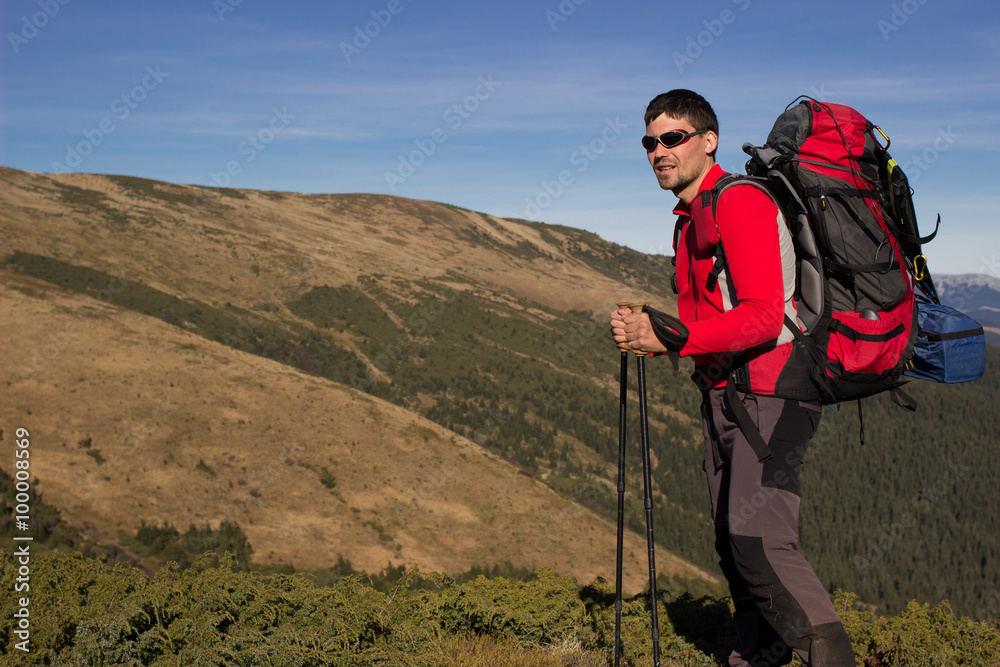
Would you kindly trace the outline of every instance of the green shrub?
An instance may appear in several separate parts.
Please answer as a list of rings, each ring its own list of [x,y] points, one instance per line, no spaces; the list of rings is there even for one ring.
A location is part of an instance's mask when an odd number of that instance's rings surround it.
[[[586,609],[579,597],[576,582],[571,576],[558,577],[551,569],[536,570],[537,579],[529,582],[513,582],[500,578],[491,579],[481,576],[462,586],[454,585],[447,587],[440,595],[439,611],[442,626],[450,632],[483,634],[526,645],[553,644],[575,641],[588,645],[593,643],[593,636],[586,629]]]
[[[34,560],[31,605],[33,620],[31,650],[26,656],[7,643],[4,654],[21,657],[24,664],[221,665],[279,664],[284,665],[313,665],[424,664],[413,658],[427,651],[438,629],[422,592],[407,591],[405,579],[391,595],[382,594],[363,584],[360,577],[347,578],[332,588],[315,588],[304,576],[269,576],[237,571],[232,557],[225,558],[217,565],[202,559],[182,573],[163,567],[152,580],[133,568],[121,565],[113,569],[72,555],[51,553]],[[5,595],[1,608],[0,635],[8,638],[13,628],[13,600]],[[8,552],[0,552],[5,590],[10,590],[18,566]]]
[[[964,617],[956,617],[946,600],[933,607],[911,601],[899,615],[892,617],[879,617],[870,612],[856,609],[857,595],[838,591],[836,601],[838,611],[851,638],[857,655],[867,657],[866,667],[911,665],[951,667],[969,665],[1000,665],[1000,631],[995,623],[976,622]]]
[[[461,585],[449,576],[406,571],[386,593],[372,587],[365,576],[349,575],[327,586],[317,586],[307,575],[240,571],[233,555],[200,558],[186,571],[164,566],[151,578],[125,563],[110,567],[96,560],[56,551],[30,556],[30,653],[14,648],[16,595],[0,597],[0,637],[9,638],[0,649],[3,664],[170,665],[439,665],[479,667],[507,664],[543,667],[611,665],[614,637],[614,585],[600,579],[580,589],[574,580],[540,568],[531,582],[516,582],[482,576]],[[860,666],[989,666],[1000,662],[1000,630],[995,625],[956,617],[946,602],[933,607],[912,603],[897,617],[882,618],[855,608],[856,596],[839,592],[835,602],[855,647]],[[670,594],[659,590],[661,664],[706,667],[722,662],[734,643],[727,599]],[[623,664],[650,665],[652,651],[647,596],[639,595],[622,601]],[[0,588],[12,592],[20,565],[10,551],[0,550]],[[146,529],[144,539],[157,540],[176,531]]]

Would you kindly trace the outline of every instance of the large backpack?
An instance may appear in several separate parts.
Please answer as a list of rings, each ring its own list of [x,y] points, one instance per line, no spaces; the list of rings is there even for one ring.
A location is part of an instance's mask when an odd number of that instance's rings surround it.
[[[799,98],[778,117],[763,147],[742,146],[750,157],[745,174],[721,177],[709,194],[713,208],[728,187],[749,183],[767,192],[782,212],[794,244],[796,257],[795,323],[786,316],[785,325],[794,335],[793,351],[771,394],[832,404],[890,391],[898,404],[913,410],[917,404],[898,388],[907,381],[906,373],[932,380],[940,378],[915,373],[910,369],[924,358],[927,332],[920,329],[922,311],[948,309],[940,304],[921,246],[937,234],[940,216],[931,235],[920,237],[907,178],[888,152],[889,139],[880,129],[851,107]],[[964,346],[972,367],[941,381],[964,381],[981,375],[985,365],[985,341],[981,328],[956,322],[961,313],[945,314],[948,341]],[[732,375],[739,390],[753,392],[748,373]],[[719,247],[716,269],[724,267],[724,252]]]

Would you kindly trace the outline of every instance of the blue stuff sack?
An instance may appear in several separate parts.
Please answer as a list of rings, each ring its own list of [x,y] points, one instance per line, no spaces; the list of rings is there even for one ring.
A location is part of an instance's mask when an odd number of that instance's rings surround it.
[[[915,342],[911,368],[903,374],[915,378],[944,383],[958,383],[974,380],[984,375],[986,363],[986,345],[983,327],[974,319],[950,307],[936,303],[928,302],[918,298],[917,304],[918,316],[918,333]]]

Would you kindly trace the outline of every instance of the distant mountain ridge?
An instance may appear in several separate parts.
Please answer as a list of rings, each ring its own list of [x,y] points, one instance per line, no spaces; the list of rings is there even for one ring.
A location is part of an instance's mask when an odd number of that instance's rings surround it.
[[[933,277],[942,303],[949,305],[971,316],[983,325],[987,333],[987,342],[992,345],[1000,345],[1000,278],[984,274],[962,274],[960,275],[937,275]]]

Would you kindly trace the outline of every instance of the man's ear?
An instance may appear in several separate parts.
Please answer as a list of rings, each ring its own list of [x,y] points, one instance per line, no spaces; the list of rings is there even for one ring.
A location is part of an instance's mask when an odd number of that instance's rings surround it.
[[[718,137],[716,133],[712,131],[708,131],[705,135],[705,140],[706,154],[711,155],[715,153],[717,149],[718,145]]]

